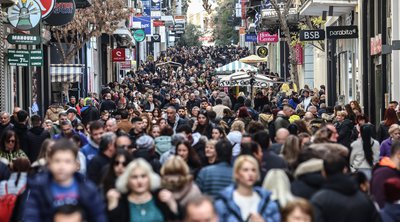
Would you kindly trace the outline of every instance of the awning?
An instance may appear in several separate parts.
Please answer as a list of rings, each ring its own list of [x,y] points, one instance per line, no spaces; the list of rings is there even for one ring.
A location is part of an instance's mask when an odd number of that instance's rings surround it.
[[[255,67],[244,63],[239,61],[235,61],[233,62],[228,64],[224,66],[220,67],[216,69],[215,68],[215,72],[220,73],[226,73],[238,71],[242,70],[245,71],[255,71],[259,70]]]
[[[128,38],[130,42],[134,45],[135,45],[135,42],[131,32],[125,25],[125,20],[121,20],[118,25],[118,28],[112,33],[115,35],[120,35],[122,37]]]
[[[86,67],[82,64],[51,64],[50,67],[51,82],[79,82],[81,81],[81,77],[84,71],[84,67]]]
[[[329,11],[329,7],[332,6],[333,8],[333,16],[339,16],[348,13],[352,10],[358,5],[358,0],[308,0],[301,6],[300,11],[300,15],[305,16],[322,16],[323,11]]]
[[[257,63],[267,62],[269,60],[266,58],[262,58],[256,55],[251,55],[244,58],[240,58],[242,59],[238,60],[244,63],[254,64]]]
[[[226,76],[218,76],[222,78],[220,79],[219,80],[219,86],[223,87],[228,86],[250,86],[250,84],[251,78],[254,78],[254,82],[253,87],[262,88],[264,88],[272,85],[275,81],[274,81],[266,76],[260,74],[256,74],[252,77],[247,73],[245,72],[239,72]]]

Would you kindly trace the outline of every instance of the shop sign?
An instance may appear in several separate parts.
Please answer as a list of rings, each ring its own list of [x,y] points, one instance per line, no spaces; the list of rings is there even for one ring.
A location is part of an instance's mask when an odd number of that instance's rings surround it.
[[[154,42],[160,42],[161,38],[162,37],[158,34],[153,34],[151,37],[151,41]]]
[[[112,52],[112,61],[115,62],[125,62],[126,58],[125,49],[123,48],[116,48],[118,49],[113,49]]]
[[[255,34],[245,34],[245,42],[257,42],[257,35]]]
[[[125,62],[120,62],[120,70],[130,70],[131,68],[131,61],[123,61]]]
[[[175,33],[181,35],[185,33],[185,31],[183,30],[176,30]]]
[[[73,0],[56,0],[56,2],[53,10],[52,11],[44,21],[47,24],[53,26],[62,26],[67,24],[73,20],[75,13],[76,6],[75,5],[75,1]]]
[[[146,37],[146,33],[141,29],[137,29],[139,30],[135,30],[133,33],[133,36],[135,40],[135,41],[140,42],[144,41],[145,37]]]
[[[382,39],[381,34],[379,34],[376,36],[371,38],[370,45],[371,55],[377,55],[381,53],[382,53]]]
[[[185,24],[183,23],[175,23],[174,28],[174,30],[184,30],[185,28]]]
[[[264,58],[268,56],[268,51],[267,47],[263,46],[259,46],[261,47],[258,47],[256,51],[258,56],[262,58]]]
[[[356,26],[328,26],[327,28],[326,26],[327,39],[345,39],[358,38],[358,27]]]
[[[144,16],[150,16],[151,14],[151,3],[150,1],[152,0],[142,0],[143,13]]]
[[[17,66],[28,67],[29,65],[29,59],[30,55],[28,50],[19,50],[9,49],[8,52],[8,64],[11,66]]]
[[[324,40],[325,38],[325,31],[323,30],[300,30],[300,41],[309,41]]]
[[[43,55],[42,50],[31,50],[30,53],[30,66],[42,66],[43,64]]]
[[[56,0],[41,0],[36,2],[39,4],[42,11],[42,18],[44,19],[48,17],[54,8]]]
[[[153,27],[156,27],[165,26],[165,22],[160,20],[153,20]]]
[[[151,17],[155,19],[160,19],[162,14],[161,11],[151,11]]]
[[[134,24],[136,22],[140,22],[141,26],[141,28],[145,33],[147,35],[151,35],[151,17],[149,16],[135,16],[134,18],[133,16],[133,20]]]
[[[38,25],[40,21],[42,16],[40,6],[36,1],[32,0],[19,0],[17,4],[12,6],[8,8],[7,15],[9,21],[12,26],[20,30],[26,31],[34,28]]]
[[[258,43],[271,43],[278,42],[279,39],[278,34],[271,35],[269,32],[259,32],[257,36],[257,39]]]
[[[160,4],[160,0],[151,0],[151,10],[154,11],[160,11],[161,9]]]
[[[304,62],[303,57],[303,48],[301,44],[296,44],[295,49],[296,53],[296,57],[297,65],[303,65]]]
[[[9,34],[7,37],[7,41],[11,44],[21,44],[32,45],[36,45],[41,44],[41,38],[40,36],[32,35],[14,34]]]

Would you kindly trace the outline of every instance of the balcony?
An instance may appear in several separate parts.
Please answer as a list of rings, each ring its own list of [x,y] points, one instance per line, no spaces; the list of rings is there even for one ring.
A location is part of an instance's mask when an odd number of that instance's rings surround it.
[[[352,10],[354,9],[354,7],[358,5],[358,0],[308,0],[301,6],[300,11],[300,15],[303,16],[322,16],[323,11],[329,11],[329,7],[333,5],[333,16],[339,16],[348,13]]]

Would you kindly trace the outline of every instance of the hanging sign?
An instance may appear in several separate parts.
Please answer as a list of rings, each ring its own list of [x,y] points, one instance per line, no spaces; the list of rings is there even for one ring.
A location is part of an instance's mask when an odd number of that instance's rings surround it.
[[[161,38],[159,34],[153,34],[151,37],[151,41],[154,42],[160,42]]]
[[[29,30],[34,28],[38,25],[40,21],[42,16],[40,6],[36,1],[32,0],[19,0],[17,4],[12,6],[8,8],[7,15],[9,21],[12,26],[20,30]]]
[[[62,26],[67,24],[73,20],[75,13],[76,6],[75,5],[75,1],[73,0],[56,0],[56,2],[53,10],[52,11],[44,21],[47,24],[53,26]]]
[[[113,49],[112,52],[112,61],[115,62],[125,62],[126,58],[125,49],[123,48],[116,48],[118,49]]]
[[[327,39],[345,39],[358,38],[358,27],[356,26],[328,26],[327,28],[326,26]]]
[[[146,36],[145,32],[141,29],[137,29],[139,30],[135,30],[133,33],[133,35],[134,39],[138,42],[140,42],[144,41],[144,40]]]
[[[43,64],[43,55],[42,50],[23,50],[9,49],[8,52],[8,64],[11,66],[19,66],[23,67],[34,66],[42,66]]]
[[[307,41],[324,40],[325,38],[325,31],[323,30],[300,30],[300,41]]]
[[[279,39],[278,34],[274,34],[272,35],[268,32],[259,32],[257,36],[257,39],[258,43],[269,43],[278,42]]]
[[[31,50],[30,53],[30,66],[42,66],[43,64],[43,55],[42,50],[38,49],[40,50]]]
[[[254,34],[245,34],[245,42],[257,42],[257,36],[254,32]]]
[[[264,58],[268,56],[268,48],[264,46],[261,46],[257,48],[257,54],[259,57]]]
[[[36,45],[41,44],[41,37],[39,36],[33,35],[15,34],[9,34],[7,37],[7,41],[11,44],[21,44],[32,45]]]
[[[43,19],[47,18],[50,14],[54,8],[56,0],[40,0],[36,1],[39,5],[41,9]]]

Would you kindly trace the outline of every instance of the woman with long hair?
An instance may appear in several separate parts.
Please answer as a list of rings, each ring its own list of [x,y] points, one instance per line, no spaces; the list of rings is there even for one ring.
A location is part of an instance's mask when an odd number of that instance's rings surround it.
[[[172,195],[175,200],[181,208],[184,208],[190,199],[195,198],[201,196],[201,192],[197,185],[193,181],[193,177],[190,172],[190,170],[186,162],[179,156],[173,156],[168,159],[162,167],[160,171],[161,179],[161,186],[165,189],[172,193]]]
[[[372,132],[372,126],[368,124],[365,124],[360,127],[361,134],[361,138],[360,138],[352,143],[351,146],[352,149],[350,157],[350,161],[349,161],[352,172],[358,171],[362,171],[369,178],[371,178],[371,170],[375,163],[379,162],[379,155],[380,149],[379,142],[372,138],[373,133]]]
[[[271,197],[272,200],[276,200],[281,208],[286,206],[289,202],[293,201],[295,198],[291,191],[291,184],[289,179],[286,173],[283,169],[270,169],[266,175],[263,182],[262,187],[267,190],[271,191],[272,194]]]
[[[153,192],[160,187],[160,178],[153,170],[150,164],[146,160],[139,158],[131,162],[126,168],[123,174],[117,178],[116,189],[109,190],[107,194],[107,207],[109,215],[109,222],[116,222],[147,221],[159,222],[173,220],[179,218],[178,211],[178,205],[170,193],[168,193],[161,191],[159,193]]]
[[[301,143],[300,139],[297,136],[293,135],[289,135],[286,140],[282,147],[282,151],[281,155],[282,157],[287,163],[289,170],[293,170],[296,168],[297,164],[298,157],[301,151]]]
[[[162,113],[160,109],[156,107],[152,112],[153,119],[152,123],[153,121],[153,124],[156,124],[161,117],[162,115]]]
[[[0,158],[3,158],[10,162],[14,159],[21,158],[28,158],[24,151],[20,148],[20,144],[18,138],[14,130],[8,130],[3,133],[3,134],[0,141]]]
[[[176,155],[180,156],[188,165],[193,175],[196,175],[198,171],[201,167],[202,165],[201,160],[199,156],[195,150],[194,150],[189,142],[189,141],[184,140],[186,141],[181,141],[177,143],[176,148]]]
[[[209,119],[208,114],[206,110],[201,110],[197,117],[197,122],[196,120],[193,126],[193,132],[197,132],[205,136],[209,139],[212,138],[212,132],[213,126]]]
[[[391,125],[395,124],[399,124],[399,121],[395,110],[390,108],[387,108],[384,115],[384,119],[379,125],[377,138],[380,143],[381,143],[385,140],[390,137],[389,132],[388,132]]]
[[[258,161],[254,157],[247,155],[241,155],[235,160],[233,171],[233,177],[235,181],[235,184],[229,186],[222,191],[219,198],[215,202],[215,207],[220,221],[238,222],[239,221],[260,221],[277,222],[281,219],[277,203],[271,199],[271,193],[268,191],[260,187],[254,186],[260,176]]]
[[[350,106],[354,113],[356,113],[357,117],[358,116],[357,114],[361,115],[362,114],[362,110],[360,105],[359,105],[358,101],[354,100],[350,102]]]
[[[114,155],[111,159],[109,166],[107,167],[107,171],[103,179],[102,180],[102,189],[104,194],[107,194],[108,191],[116,187],[115,186],[115,185],[117,178],[123,174],[125,170],[127,165],[131,162],[132,158],[132,157],[129,152],[124,149],[118,149]]]
[[[149,134],[151,130],[153,124],[150,117],[147,113],[142,113],[140,117],[142,118],[143,122],[143,132],[146,132],[144,133]]]
[[[237,113],[237,117],[236,120],[239,120],[244,122],[245,123],[245,127],[246,129],[248,125],[252,120],[251,116],[247,109],[247,107],[240,107]]]
[[[225,131],[222,127],[218,126],[214,126],[212,129],[212,137],[211,139],[215,140],[226,139],[226,135]]]

